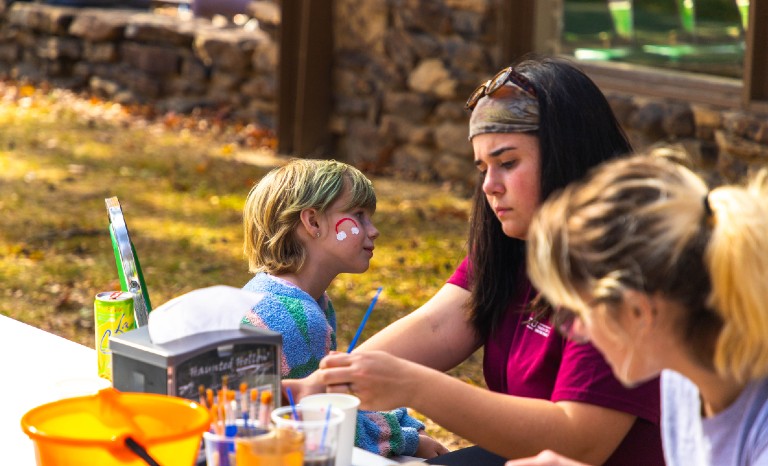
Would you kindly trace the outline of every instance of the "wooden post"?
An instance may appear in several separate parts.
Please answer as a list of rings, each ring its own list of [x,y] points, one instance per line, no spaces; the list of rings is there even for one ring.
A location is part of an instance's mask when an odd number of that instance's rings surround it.
[[[744,62],[743,89],[743,102],[746,107],[757,101],[768,102],[768,2],[752,0],[750,4],[748,27],[746,31],[746,42]]]
[[[499,36],[500,63],[496,65],[503,66],[508,64],[528,53],[535,51],[534,39],[535,35],[534,27],[536,20],[535,0],[504,0],[499,3],[499,12],[497,24]]]
[[[300,10],[301,0],[282,0],[281,5],[280,50],[278,70],[278,111],[277,125],[278,153],[289,154],[293,152],[294,142],[294,124],[296,103],[295,99],[296,79],[298,56],[300,17]]]
[[[282,7],[278,102],[278,152],[285,154],[291,154],[303,157],[314,157],[327,154],[330,143],[330,132],[328,127],[332,101],[332,55],[333,51],[332,0],[283,0]]]

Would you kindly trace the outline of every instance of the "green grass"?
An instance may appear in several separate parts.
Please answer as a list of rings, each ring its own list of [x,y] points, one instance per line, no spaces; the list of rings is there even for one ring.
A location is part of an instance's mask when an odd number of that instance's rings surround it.
[[[210,116],[155,116],[147,109],[130,109],[106,102],[84,99],[68,92],[0,82],[0,313],[93,348],[93,299],[97,292],[120,289],[109,233],[104,198],[119,197],[154,307],[193,289],[220,284],[241,287],[250,277],[242,252],[241,210],[250,187],[277,161],[271,149],[275,141],[258,128],[221,122]],[[380,201],[374,220],[381,233],[371,267],[366,274],[338,276],[328,291],[338,312],[339,348],[347,347],[377,287],[385,288],[360,341],[424,303],[444,282],[464,253],[469,201],[435,185],[372,177]],[[478,354],[453,371],[453,375],[478,385],[482,379]],[[466,443],[428,423],[430,432],[451,448]]]

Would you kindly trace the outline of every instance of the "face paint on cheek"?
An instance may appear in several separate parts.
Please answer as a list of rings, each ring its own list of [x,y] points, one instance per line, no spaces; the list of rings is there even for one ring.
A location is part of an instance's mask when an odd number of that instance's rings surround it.
[[[348,221],[352,222],[353,226],[351,227],[350,232],[355,235],[358,235],[360,232],[359,228],[355,220],[349,217],[345,217],[338,221],[335,227],[337,240],[342,241],[347,237],[347,233],[343,231],[339,231],[339,227],[343,222]]]

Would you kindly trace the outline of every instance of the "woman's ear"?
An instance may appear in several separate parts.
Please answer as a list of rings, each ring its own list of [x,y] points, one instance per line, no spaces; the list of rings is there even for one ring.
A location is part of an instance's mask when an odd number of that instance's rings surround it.
[[[646,293],[636,290],[628,289],[623,292],[623,297],[625,305],[626,319],[630,326],[636,330],[646,330],[651,328],[655,322],[656,314],[653,298]]]
[[[314,238],[319,237],[320,233],[320,228],[319,215],[317,210],[313,208],[309,208],[301,211],[300,214],[300,218],[302,226],[300,228],[304,229],[310,237]]]

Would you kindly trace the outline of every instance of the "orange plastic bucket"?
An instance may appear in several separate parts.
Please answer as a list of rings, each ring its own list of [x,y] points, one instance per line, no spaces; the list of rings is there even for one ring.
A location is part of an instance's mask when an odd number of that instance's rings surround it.
[[[190,400],[162,395],[138,393],[122,393],[112,388],[107,388],[94,395],[64,399],[36,407],[26,413],[21,420],[22,429],[34,442],[38,466],[94,465],[107,466],[146,466],[155,462],[163,466],[191,466],[195,464],[203,433],[210,427],[210,415],[206,409]],[[148,456],[146,460],[141,457],[144,450]]]

